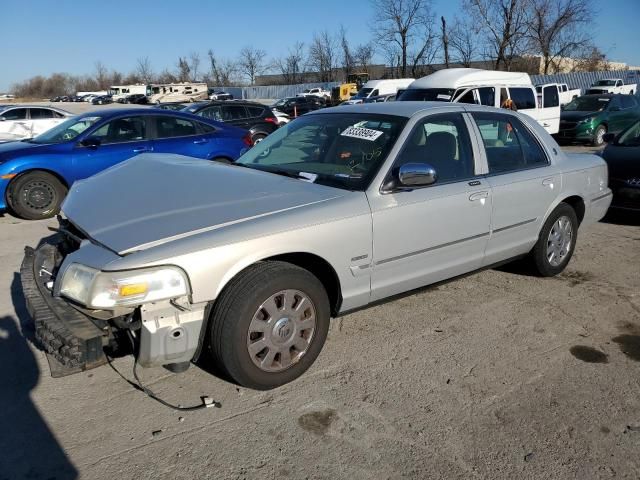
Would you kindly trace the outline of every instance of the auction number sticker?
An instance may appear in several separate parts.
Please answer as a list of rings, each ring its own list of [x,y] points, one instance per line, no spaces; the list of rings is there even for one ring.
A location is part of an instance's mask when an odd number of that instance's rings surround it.
[[[342,136],[358,138],[370,141],[374,141],[384,133],[381,131],[360,127],[350,126],[340,134]]]

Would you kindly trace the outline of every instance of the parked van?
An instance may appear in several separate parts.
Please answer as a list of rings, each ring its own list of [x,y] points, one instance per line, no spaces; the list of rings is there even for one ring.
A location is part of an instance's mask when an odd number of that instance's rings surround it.
[[[534,118],[551,134],[558,133],[560,120],[560,101],[556,84],[541,85],[539,103],[536,91],[527,73],[494,71],[468,68],[454,68],[440,70],[430,75],[420,78],[409,85],[407,89],[398,96],[397,101],[437,101],[479,104],[499,108],[504,105],[507,99],[511,99],[518,111]]]
[[[405,89],[416,80],[412,78],[407,78],[405,79],[395,79],[373,80],[366,82],[356,95],[347,100],[342,104],[353,104],[364,103],[365,99],[385,95],[396,94],[399,89]]]

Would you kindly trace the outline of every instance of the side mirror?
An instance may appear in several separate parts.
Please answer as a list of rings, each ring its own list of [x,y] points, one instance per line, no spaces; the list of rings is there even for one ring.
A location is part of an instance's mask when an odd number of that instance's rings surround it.
[[[434,168],[430,165],[426,163],[408,163],[400,166],[398,173],[398,180],[400,185],[408,187],[418,187],[431,185],[437,181],[437,174]]]
[[[90,137],[81,141],[80,144],[85,147],[93,148],[97,148],[101,144],[101,140],[98,138],[94,137]]]
[[[606,143],[611,143],[615,138],[615,134],[613,133],[607,133],[603,135],[603,141]]]

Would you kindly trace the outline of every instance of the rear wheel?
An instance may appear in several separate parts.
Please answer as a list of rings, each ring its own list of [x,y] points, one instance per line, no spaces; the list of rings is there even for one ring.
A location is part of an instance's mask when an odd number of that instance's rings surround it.
[[[285,262],[269,261],[252,265],[236,277],[225,289],[217,301],[211,315],[210,348],[216,362],[239,384],[246,387],[261,390],[271,389],[289,382],[303,374],[312,364],[320,353],[328,332],[330,312],[327,294],[321,282],[307,270]]]
[[[577,237],[578,221],[574,209],[566,203],[560,203],[547,219],[540,232],[538,240],[531,253],[533,263],[538,273],[543,276],[555,276],[564,270],[572,256],[575,246]]]
[[[33,220],[48,218],[53,216],[58,212],[63,199],[66,195],[67,191],[66,187],[54,176],[48,173],[40,171],[33,171],[15,178],[9,186],[8,193],[8,202],[11,209],[16,215],[24,219]]]

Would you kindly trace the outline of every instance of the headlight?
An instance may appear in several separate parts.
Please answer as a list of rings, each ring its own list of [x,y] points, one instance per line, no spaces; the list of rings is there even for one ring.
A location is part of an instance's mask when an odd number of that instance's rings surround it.
[[[593,122],[594,118],[593,117],[590,117],[583,119],[577,122],[579,124],[589,124]]]
[[[184,273],[176,267],[160,267],[127,271],[113,272],[103,272],[74,262],[65,272],[61,282],[60,294],[91,308],[106,309],[118,306],[131,306],[188,295],[188,282]]]

